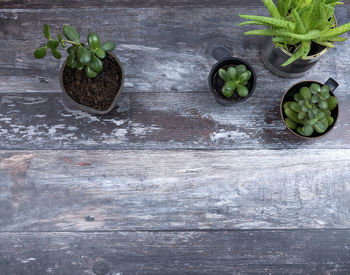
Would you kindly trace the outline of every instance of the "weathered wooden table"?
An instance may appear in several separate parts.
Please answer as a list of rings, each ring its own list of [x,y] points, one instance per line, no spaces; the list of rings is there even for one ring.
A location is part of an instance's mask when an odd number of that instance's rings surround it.
[[[92,1],[41,0],[31,1],[1,0],[0,7],[0,221],[0,274],[230,274],[350,274],[350,96],[350,42],[338,43],[303,79],[325,81],[331,76],[341,84],[336,93],[340,100],[341,116],[336,129],[325,138],[315,141],[303,141],[291,135],[285,128],[279,116],[279,104],[283,91],[298,80],[282,79],[265,70],[259,57],[259,37],[243,37],[244,28],[237,27],[239,13],[268,14],[259,0],[146,1],[136,0],[112,1],[108,0]],[[79,110],[65,101],[59,87],[58,74],[62,62],[50,58],[35,60],[32,53],[42,41],[42,27],[46,22],[56,32],[65,24],[72,24],[84,35],[92,31],[98,32],[103,38],[117,41],[116,53],[124,64],[126,73],[125,88],[119,108],[107,116],[93,116]],[[212,56],[213,50],[221,45],[231,50],[233,55],[246,58],[257,69],[258,85],[254,96],[244,103],[228,108],[218,105],[208,88],[207,76],[215,60]],[[336,14],[340,25],[350,20],[350,4],[348,0],[345,6],[337,8]]]

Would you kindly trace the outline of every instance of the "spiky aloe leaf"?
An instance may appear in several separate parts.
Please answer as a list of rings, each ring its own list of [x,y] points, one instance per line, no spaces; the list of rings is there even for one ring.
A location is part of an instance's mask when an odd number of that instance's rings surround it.
[[[335,47],[332,43],[325,41],[318,40],[314,40],[312,41],[320,45],[330,48],[335,48]]]
[[[270,26],[267,24],[265,24],[261,22],[257,21],[247,21],[243,22],[239,24],[238,25],[238,26],[251,25],[257,25]]]
[[[277,0],[277,7],[280,14],[280,15],[284,17],[287,16],[288,12],[290,9],[292,0]]]
[[[249,20],[257,21],[270,26],[273,27],[281,29],[287,29],[293,32],[296,26],[295,23],[289,21],[284,19],[280,19],[267,17],[263,16],[248,15],[244,15],[240,14],[239,16],[242,18]]]
[[[329,41],[338,42],[343,42],[347,40],[349,38],[341,37],[331,37],[326,39]]]
[[[310,51],[311,46],[311,42],[309,41],[302,41],[302,43],[300,47],[295,54],[291,57],[284,63],[280,66],[286,66],[292,63],[296,60],[302,57],[306,57],[307,55]]]
[[[327,31],[322,32],[321,34],[321,38],[322,40],[329,37],[335,37],[343,34],[349,31],[350,31],[350,22],[348,23],[343,25]]]
[[[268,10],[270,14],[273,18],[281,18],[281,16],[278,10],[278,9],[274,3],[273,0],[263,0],[264,5],[265,5]]]
[[[245,32],[245,35],[256,35],[267,36],[286,37],[293,38],[297,39],[301,41],[309,41],[315,39],[319,39],[320,37],[320,31],[317,30],[311,31],[305,34],[297,34],[281,30],[269,29],[265,29],[263,30],[256,30]]]
[[[306,29],[302,20],[298,12],[296,11],[298,10],[293,9],[292,12],[292,16],[296,24],[296,31],[301,34],[305,34],[306,33]]]

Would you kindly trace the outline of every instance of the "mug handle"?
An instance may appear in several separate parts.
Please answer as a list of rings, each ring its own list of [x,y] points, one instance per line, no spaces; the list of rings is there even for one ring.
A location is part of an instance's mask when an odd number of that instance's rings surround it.
[[[329,87],[332,92],[334,92],[337,88],[339,85],[339,83],[332,78],[329,78],[325,84],[326,85]]]

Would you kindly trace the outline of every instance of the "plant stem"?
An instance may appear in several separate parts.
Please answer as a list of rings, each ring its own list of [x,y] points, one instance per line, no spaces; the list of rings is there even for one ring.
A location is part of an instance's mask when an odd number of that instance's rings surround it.
[[[64,42],[72,44],[72,45],[81,46],[81,45],[82,44],[78,43],[68,40],[61,40],[61,43],[63,41]]]

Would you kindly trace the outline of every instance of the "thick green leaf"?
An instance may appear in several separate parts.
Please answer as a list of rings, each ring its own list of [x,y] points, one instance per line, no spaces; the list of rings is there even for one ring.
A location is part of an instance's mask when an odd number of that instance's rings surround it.
[[[95,78],[97,75],[97,73],[92,70],[88,64],[86,67],[85,73],[86,71],[86,75],[89,77],[87,78]]]
[[[67,59],[66,63],[68,67],[73,68],[75,68],[77,64],[77,62],[75,60],[75,56],[74,54],[70,54],[67,58]]]
[[[234,91],[236,89],[237,85],[235,81],[229,81],[225,83],[224,88]]]
[[[324,39],[330,37],[335,37],[343,34],[349,31],[350,31],[350,22],[346,24],[321,33],[321,39]]]
[[[273,18],[262,16],[248,15],[244,15],[240,14],[239,16],[242,18],[255,21],[260,22],[264,24],[268,24],[269,26],[278,28],[287,29],[291,31],[294,31],[296,26],[295,23],[289,21],[284,19]]]
[[[238,84],[237,87],[237,91],[239,95],[239,96],[244,97],[248,96],[249,92],[247,88],[248,87],[246,87],[242,85]]]
[[[230,80],[236,80],[237,72],[235,68],[236,67],[229,67],[227,71],[227,74]]]
[[[100,39],[98,35],[97,34],[93,32],[94,33],[90,33],[87,38],[89,46],[93,49],[98,48],[100,43]]]
[[[108,52],[114,50],[116,46],[115,42],[111,41],[106,41],[108,42],[104,42],[101,46],[100,48],[106,52]]]
[[[268,26],[270,25],[257,21],[244,21],[246,22],[239,23],[238,26],[251,25],[257,25]]]
[[[34,57],[38,59],[45,57],[45,56],[47,52],[47,48],[48,47],[44,46],[39,48],[34,52]]]
[[[96,49],[95,53],[99,58],[103,59],[105,56],[105,51],[103,49],[99,48],[97,49]]]
[[[218,72],[221,79],[225,81],[229,81],[229,77],[226,71],[226,70],[221,68]]]
[[[51,39],[50,27],[46,24],[45,24],[43,28],[43,32],[45,37],[49,40]]]
[[[294,122],[294,121],[289,118],[287,118],[286,117],[285,122],[288,128],[292,129],[293,130],[297,128],[298,126],[298,124]]]
[[[87,49],[84,47],[80,46],[79,48],[78,46],[78,52],[77,50],[79,62],[84,65],[85,65],[89,64],[92,60],[92,52]]]
[[[59,41],[55,40],[49,40],[46,45],[48,48],[53,49],[58,47],[59,43]]]
[[[94,55],[92,59],[92,61],[89,66],[90,66],[91,69],[97,73],[101,72],[103,68],[103,65],[100,59]]]
[[[234,92],[235,91],[224,86],[222,90],[223,95],[226,97],[231,97],[233,94]]]
[[[302,41],[302,43],[300,47],[295,54],[291,57],[284,63],[280,66],[286,66],[292,63],[296,60],[303,57],[308,56],[306,55],[310,52],[311,46],[311,42],[306,41]]]
[[[338,103],[338,100],[335,98],[337,97],[331,96],[327,99],[328,107],[328,109],[332,111],[333,110],[337,107]]]
[[[62,56],[58,49],[56,48],[52,48],[51,51],[52,55],[57,59],[61,59],[62,57]]]
[[[78,44],[82,43],[80,41],[80,36],[74,27],[70,26],[71,25],[67,25],[63,27],[63,33],[64,35],[67,39],[76,43]]]
[[[303,127],[303,131],[305,136],[311,136],[313,134],[314,130],[314,129],[311,125],[307,125]]]
[[[273,18],[281,18],[281,16],[276,6],[273,1],[274,0],[263,0],[264,5],[265,5],[268,10],[270,14]]]
[[[300,34],[304,34],[306,33],[306,29],[298,12],[296,11],[298,10],[293,9],[292,11],[292,15],[294,20],[296,24],[296,31]]]

